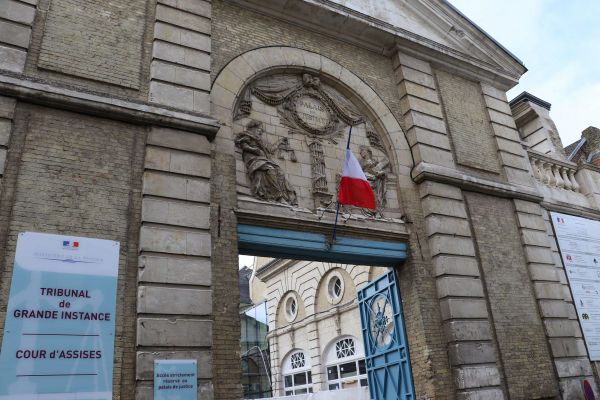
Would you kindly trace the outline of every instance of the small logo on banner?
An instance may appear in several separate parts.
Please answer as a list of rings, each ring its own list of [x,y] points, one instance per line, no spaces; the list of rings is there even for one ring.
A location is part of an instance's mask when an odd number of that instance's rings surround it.
[[[79,248],[79,242],[75,241],[63,241],[63,249],[70,249],[75,250]]]
[[[568,261],[572,261],[572,256],[568,254],[567,253],[566,258]]]
[[[558,217],[557,218],[557,222],[560,224],[565,224],[565,222],[564,218]]]

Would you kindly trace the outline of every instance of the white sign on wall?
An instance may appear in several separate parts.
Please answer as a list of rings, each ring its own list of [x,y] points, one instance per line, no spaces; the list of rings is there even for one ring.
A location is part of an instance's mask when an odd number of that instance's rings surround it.
[[[552,212],[551,216],[566,272],[586,344],[591,361],[600,361],[600,221],[592,220],[559,213]]]
[[[119,242],[107,240],[29,232],[19,234],[16,251],[0,356],[0,400],[112,400],[112,382],[116,299],[119,253]]]

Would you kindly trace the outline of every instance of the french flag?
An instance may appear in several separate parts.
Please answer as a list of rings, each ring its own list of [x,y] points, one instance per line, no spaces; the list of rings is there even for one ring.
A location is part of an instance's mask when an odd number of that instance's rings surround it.
[[[79,246],[79,242],[75,241],[63,241],[63,247],[66,248],[78,248]]]
[[[363,208],[376,209],[376,205],[374,193],[358,161],[350,149],[346,149],[346,154],[339,188],[338,201],[339,204],[351,205]]]

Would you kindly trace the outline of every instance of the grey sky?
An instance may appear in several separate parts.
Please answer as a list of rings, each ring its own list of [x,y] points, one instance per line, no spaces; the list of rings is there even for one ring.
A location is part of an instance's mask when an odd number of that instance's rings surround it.
[[[523,91],[527,91],[547,101],[552,104],[551,115],[556,124],[565,146],[580,138],[581,131],[591,125],[600,127],[600,25],[597,20],[600,15],[600,0],[449,0],[462,12],[523,61],[529,70],[521,79],[520,83],[508,93],[510,100]]]

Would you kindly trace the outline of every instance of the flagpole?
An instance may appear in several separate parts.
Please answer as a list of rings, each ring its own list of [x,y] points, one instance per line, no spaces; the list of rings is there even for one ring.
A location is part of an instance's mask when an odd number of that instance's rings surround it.
[[[335,221],[333,229],[331,244],[335,243],[336,237],[336,233],[339,214],[340,207],[339,198],[339,184],[338,187],[338,195],[336,211]],[[349,135],[348,137],[346,150],[350,149],[350,144],[352,129],[352,125],[350,125]]]

